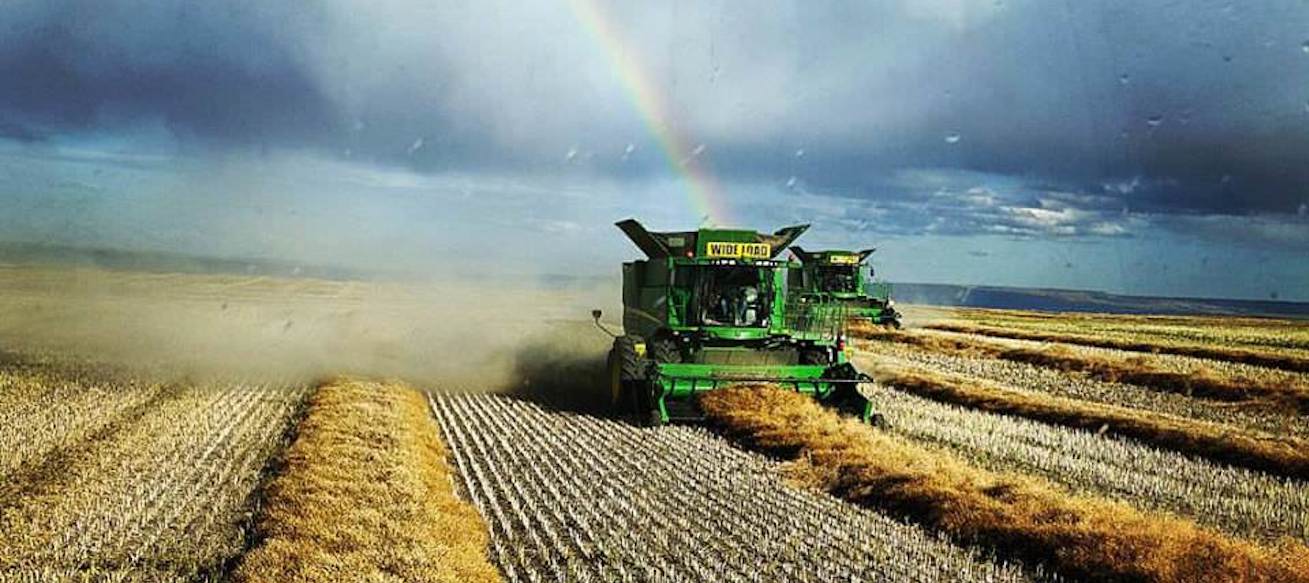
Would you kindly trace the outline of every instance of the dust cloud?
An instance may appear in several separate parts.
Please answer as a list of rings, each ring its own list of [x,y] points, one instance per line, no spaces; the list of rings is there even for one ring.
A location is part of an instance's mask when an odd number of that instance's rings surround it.
[[[400,378],[442,390],[523,390],[539,383],[558,391],[569,375],[586,376],[602,366],[607,337],[588,322],[590,308],[610,309],[619,296],[616,284],[588,289],[538,286],[500,280],[403,282],[300,279],[218,274],[208,275],[114,271],[80,268],[0,265],[0,350],[12,352],[52,351],[117,364],[158,368],[190,374],[236,376],[285,380],[345,374]]]
[[[607,356],[612,340],[591,323],[561,322],[530,335],[513,352],[509,391],[519,396],[548,404],[556,408],[585,413],[613,413],[607,367]]]

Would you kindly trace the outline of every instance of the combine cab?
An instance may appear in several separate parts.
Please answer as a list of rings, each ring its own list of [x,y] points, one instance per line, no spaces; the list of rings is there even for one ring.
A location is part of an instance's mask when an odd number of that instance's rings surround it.
[[[857,252],[836,250],[808,252],[798,247],[792,247],[791,252],[802,262],[802,269],[790,272],[790,287],[803,293],[810,301],[827,306],[832,310],[844,312],[848,318],[878,325],[900,328],[900,315],[894,308],[894,303],[890,298],[890,285],[872,282],[873,269],[865,262],[874,250],[870,249]]]
[[[696,394],[736,383],[772,383],[807,394],[845,409],[867,421],[881,420],[856,387],[869,379],[848,363],[844,345],[845,314],[816,303],[801,295],[787,293],[788,273],[801,265],[775,258],[806,230],[808,225],[783,228],[772,235],[742,230],[703,229],[686,232],[650,232],[634,219],[616,224],[648,257],[623,264],[624,335],[616,336],[608,360],[614,406],[634,409],[645,424],[658,425],[677,419],[698,417],[693,402]]]

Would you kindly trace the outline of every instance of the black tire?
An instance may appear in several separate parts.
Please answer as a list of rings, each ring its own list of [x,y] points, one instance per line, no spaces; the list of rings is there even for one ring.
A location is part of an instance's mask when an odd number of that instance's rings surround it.
[[[658,427],[665,424],[654,396],[655,389],[647,379],[639,383],[636,391],[639,396],[637,407],[639,421],[642,426],[649,427]],[[680,363],[684,360],[680,349],[676,340],[666,336],[655,338],[647,344],[647,353],[650,360],[659,363]]]
[[[683,362],[683,357],[676,341],[671,338],[663,337],[665,338],[657,338],[648,344],[649,355],[654,362],[665,363],[679,363]]]
[[[608,368],[611,393],[611,405],[618,409],[626,407],[637,408],[637,388],[642,385],[645,374],[644,359],[637,353],[636,345],[641,342],[641,338],[631,335],[616,337],[608,357]]]
[[[841,383],[836,388],[834,392],[829,398],[829,405],[842,414],[857,417],[862,417],[866,406],[869,402],[867,398],[859,392],[858,385],[850,383]],[[825,378],[844,380],[857,380],[865,377],[858,372],[851,363],[844,364],[833,367],[824,374]],[[881,416],[874,411],[874,419]]]

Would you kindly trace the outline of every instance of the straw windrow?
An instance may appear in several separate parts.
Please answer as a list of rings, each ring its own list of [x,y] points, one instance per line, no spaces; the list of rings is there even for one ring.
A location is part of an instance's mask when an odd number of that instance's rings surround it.
[[[1067,576],[1091,581],[1210,582],[1309,582],[1309,548],[1291,542],[1276,550],[1230,537],[1183,520],[1142,512],[1123,504],[1071,495],[1034,479],[980,470],[942,452],[929,450],[842,417],[802,395],[763,387],[738,387],[709,392],[700,401],[707,415],[731,436],[753,448],[801,460],[802,473],[815,485],[847,500],[898,515],[961,541],[987,547],[1005,556],[1046,565]]]
[[[484,555],[489,536],[477,511],[454,495],[446,453],[423,395],[404,385],[345,380],[323,385],[312,398],[298,436],[287,452],[285,469],[270,485],[259,526],[262,542],[244,558],[233,576],[237,582],[378,580],[462,582],[499,582],[500,576]]]

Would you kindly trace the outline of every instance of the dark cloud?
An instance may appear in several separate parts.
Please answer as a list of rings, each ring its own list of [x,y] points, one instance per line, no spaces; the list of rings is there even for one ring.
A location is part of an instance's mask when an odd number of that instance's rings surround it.
[[[22,143],[28,144],[42,141],[45,137],[32,129],[20,124],[0,121],[0,139],[7,139],[16,141]]]
[[[161,123],[180,144],[311,148],[334,156],[430,171],[473,168],[512,174],[590,173],[612,177],[661,176],[672,172],[648,126],[655,114],[705,149],[705,163],[729,182],[798,181],[831,195],[882,202],[897,209],[907,228],[939,233],[1005,233],[1017,236],[1119,236],[1132,232],[1124,213],[1241,215],[1296,213],[1309,180],[1309,56],[1301,48],[1306,5],[1286,0],[1244,6],[1223,2],[1174,3],[910,0],[824,6],[783,0],[748,8],[729,2],[600,3],[609,33],[598,33],[563,3],[498,0],[449,4],[396,0],[361,5],[337,0],[273,3],[117,0],[8,3],[0,12],[0,137],[29,142],[48,136],[119,132],[132,125]],[[976,183],[951,185],[946,194],[925,184],[888,184],[887,176],[914,167],[977,173]],[[995,203],[968,202],[970,188],[994,192]],[[606,35],[622,39],[622,48],[606,44]]]
[[[38,127],[50,133],[111,132],[133,124],[161,122],[183,140],[226,143],[310,144],[335,138],[339,116],[293,48],[309,38],[288,25],[290,19],[303,20],[314,11],[312,3],[301,4],[295,12],[278,12],[245,3],[208,3],[63,0],[43,4],[19,3],[0,8],[0,18],[8,24],[0,30],[0,118],[15,119],[14,127]]]

